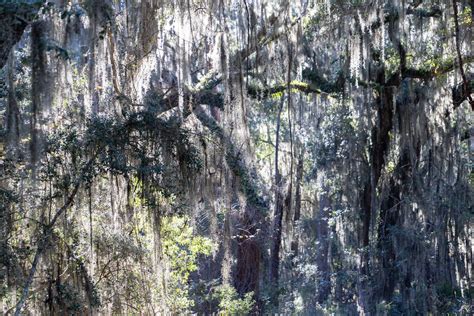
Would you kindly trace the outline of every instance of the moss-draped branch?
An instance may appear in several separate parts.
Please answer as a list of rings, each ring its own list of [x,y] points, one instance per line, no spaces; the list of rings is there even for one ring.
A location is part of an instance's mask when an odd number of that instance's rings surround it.
[[[0,70],[5,65],[11,49],[21,38],[26,27],[35,19],[38,12],[45,2],[42,0],[29,1],[21,0],[23,1],[13,0],[4,0],[0,2]]]

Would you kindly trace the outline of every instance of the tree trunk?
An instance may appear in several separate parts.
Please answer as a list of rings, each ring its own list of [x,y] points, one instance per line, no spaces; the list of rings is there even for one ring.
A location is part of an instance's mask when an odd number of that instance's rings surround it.
[[[328,221],[330,216],[331,206],[331,201],[329,196],[328,187],[324,182],[326,180],[324,175],[322,181],[323,182],[322,191],[319,197],[319,204],[316,221],[316,234],[317,250],[316,261],[318,272],[318,288],[317,301],[321,304],[325,302],[329,297],[331,289],[329,258],[329,228]]]
[[[275,194],[275,205],[273,225],[272,236],[272,244],[270,264],[270,279],[276,290],[278,291],[279,272],[279,256],[281,244],[282,225],[283,213],[283,205],[282,182],[279,166],[279,155],[280,133],[281,118],[284,102],[282,98],[280,105],[277,118],[275,149],[275,172],[274,176]]]

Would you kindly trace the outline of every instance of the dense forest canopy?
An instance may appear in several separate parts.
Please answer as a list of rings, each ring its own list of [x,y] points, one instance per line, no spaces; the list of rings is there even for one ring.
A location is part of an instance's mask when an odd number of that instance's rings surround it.
[[[0,0],[0,284],[1,312],[6,315],[169,315],[186,314],[379,315],[472,314],[474,295],[473,221],[474,209],[474,52],[472,47],[474,7],[473,0],[43,0]]]

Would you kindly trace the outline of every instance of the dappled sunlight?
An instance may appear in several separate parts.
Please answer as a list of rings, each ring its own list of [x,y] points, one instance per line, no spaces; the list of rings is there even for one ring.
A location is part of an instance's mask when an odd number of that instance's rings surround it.
[[[472,314],[473,245],[473,94],[472,1],[247,0],[129,1],[115,0],[31,1],[1,1],[0,83],[0,287],[1,313],[8,315],[118,314],[133,315],[239,315],[282,314],[323,315]]]

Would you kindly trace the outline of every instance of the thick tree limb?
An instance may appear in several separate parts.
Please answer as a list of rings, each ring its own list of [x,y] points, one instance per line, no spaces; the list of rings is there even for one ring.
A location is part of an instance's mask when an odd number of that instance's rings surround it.
[[[435,5],[425,9],[424,8],[420,8],[408,7],[406,14],[411,14],[419,17],[426,18],[434,17],[438,18],[442,16],[442,11],[440,7]]]
[[[249,86],[247,91],[249,95],[254,98],[260,99],[264,99],[273,95],[277,94],[282,93],[287,90],[287,84],[283,83],[270,87],[262,88],[255,86]],[[327,92],[320,89],[310,84],[302,82],[291,82],[289,85],[290,89],[302,92],[307,94],[310,93],[314,93],[319,94]]]
[[[432,67],[427,69],[423,69],[407,68],[403,78],[416,78],[425,80],[429,80],[439,76],[445,74],[454,70],[456,66],[456,60],[451,60],[440,65]],[[468,63],[474,62],[474,56],[465,56],[464,59],[465,62]]]
[[[438,18],[442,16],[442,9],[438,6],[435,5],[428,8],[420,8],[413,6],[409,6],[406,11],[406,14],[416,16],[422,18]],[[383,23],[385,24],[399,19],[398,11],[394,10],[391,10],[384,14],[383,19]],[[378,19],[370,25],[370,29],[373,31],[381,27],[382,24],[380,19]]]
[[[401,70],[391,75],[384,86],[388,87],[393,86],[399,86],[403,78],[421,79],[422,80],[428,81],[452,71],[456,68],[456,61],[452,60],[441,65],[425,69],[405,68],[401,76]],[[468,79],[467,88],[464,81],[460,84],[452,88],[453,109],[458,108],[462,102],[469,98],[471,93],[474,89],[474,81]],[[466,56],[464,59],[466,63],[474,62],[474,56]],[[449,115],[450,111],[446,114]]]
[[[359,80],[359,85],[376,89],[381,89],[382,87],[399,86],[402,80],[407,78],[414,79],[418,79],[428,81],[455,70],[457,61],[453,59],[434,66],[423,68],[419,68],[407,67],[405,59],[406,51],[401,58],[401,66],[399,70],[389,75],[383,86],[378,82]],[[338,94],[343,92],[344,81],[351,81],[351,78],[344,77],[342,73],[339,74],[336,80],[332,81],[327,80],[316,71],[306,68],[303,72],[303,79],[307,82],[298,82],[294,81],[290,83],[290,88],[296,91],[307,94],[312,93],[320,94],[324,93],[329,94]],[[283,92],[287,89],[287,85],[283,83],[268,87],[260,87],[253,85],[248,85],[248,95],[253,98],[259,99],[264,99]],[[458,88],[453,96],[453,101],[458,102],[459,100],[464,101],[467,97],[468,93],[459,94]],[[470,63],[474,62],[474,56],[470,55],[463,57],[464,63]],[[466,91],[471,91],[474,89],[471,82]],[[202,103],[214,106],[211,102],[206,103]],[[405,52],[402,46],[401,52]]]
[[[456,67],[456,60],[450,60],[435,66],[424,68],[419,68],[407,67],[405,59],[406,54],[402,46],[401,66],[399,70],[389,75],[385,83],[382,85],[378,82],[359,80],[359,85],[375,89],[379,89],[383,87],[395,86],[399,86],[402,80],[406,78],[418,79],[427,81],[453,71]],[[313,93],[319,94],[323,93],[330,94],[338,94],[343,92],[344,81],[350,81],[353,79],[344,76],[341,72],[335,81],[329,81],[319,74],[317,70],[305,69],[303,72],[303,79],[307,82],[297,82],[295,81],[290,83],[290,88],[296,91],[308,94]],[[259,87],[250,85],[247,92],[250,97],[258,99],[264,99],[283,92],[287,89],[287,85],[282,83],[269,87]],[[463,59],[465,63],[469,63],[474,62],[474,56],[465,56]],[[452,98],[456,97],[456,100],[460,100],[461,95],[458,93]],[[467,95],[465,92],[463,101]]]

